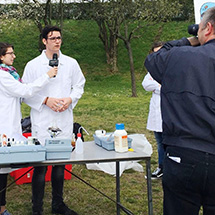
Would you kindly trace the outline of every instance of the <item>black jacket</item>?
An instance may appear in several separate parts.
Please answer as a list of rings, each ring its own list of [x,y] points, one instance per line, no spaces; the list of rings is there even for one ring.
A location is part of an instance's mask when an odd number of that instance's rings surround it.
[[[215,40],[211,40],[202,46],[192,47],[186,38],[182,38],[181,40],[173,41],[167,43],[157,52],[150,54],[146,59],[145,66],[155,80],[161,84],[161,105],[163,125],[164,144],[194,149],[215,154]]]

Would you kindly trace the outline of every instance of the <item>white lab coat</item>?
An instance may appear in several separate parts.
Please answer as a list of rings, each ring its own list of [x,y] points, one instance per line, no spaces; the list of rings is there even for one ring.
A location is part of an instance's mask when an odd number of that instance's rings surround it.
[[[22,134],[21,125],[21,116],[20,101],[20,97],[31,97],[33,94],[38,92],[42,87],[48,83],[50,79],[48,75],[46,74],[42,76],[31,84],[22,84],[6,71],[0,70],[0,99],[1,103],[0,108],[0,134],[6,134],[8,138],[9,137],[12,138],[14,134]],[[5,173],[10,172],[10,168],[2,168],[1,170],[0,168],[0,173]]]
[[[147,123],[147,129],[152,131],[161,132],[162,132],[162,120],[160,102],[160,90],[161,86],[158,82],[153,79],[149,73],[148,72],[144,79],[142,83],[143,88],[147,91],[152,91],[152,96],[150,102],[148,118]]]
[[[64,55],[60,52],[59,58],[58,73],[56,77],[52,79],[50,84],[43,88],[44,89],[34,96],[28,99],[26,99],[23,101],[31,107],[32,135],[37,137],[42,145],[46,144],[45,143],[45,139],[50,138],[50,134],[48,132],[48,127],[56,125],[62,130],[62,133],[57,137],[72,138],[73,128],[73,109],[83,94],[84,90],[85,79],[79,66],[76,60],[68,56]],[[49,62],[44,50],[39,56],[27,63],[26,67],[25,67],[22,79],[24,83],[28,83],[45,73],[50,69]],[[62,98],[67,97],[71,97],[72,103],[68,109],[62,112],[55,112],[47,106],[42,103],[46,97]]]

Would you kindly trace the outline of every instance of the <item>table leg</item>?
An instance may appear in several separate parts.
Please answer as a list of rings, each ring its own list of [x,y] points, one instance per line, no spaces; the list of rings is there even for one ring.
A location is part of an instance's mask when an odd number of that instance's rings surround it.
[[[149,215],[153,215],[153,211],[152,198],[152,192],[151,177],[151,166],[150,159],[147,159],[146,162],[147,179],[147,186],[148,202],[148,213]]]
[[[120,202],[120,178],[119,173],[120,169],[119,165],[119,161],[116,161],[116,199],[117,203],[121,203]],[[117,215],[120,215],[120,206],[118,204],[116,205],[117,207]]]

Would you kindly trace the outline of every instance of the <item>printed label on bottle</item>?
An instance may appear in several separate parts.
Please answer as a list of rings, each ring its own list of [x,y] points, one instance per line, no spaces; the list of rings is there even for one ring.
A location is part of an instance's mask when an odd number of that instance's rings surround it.
[[[115,136],[114,139],[115,148],[120,147],[120,137],[119,136]]]
[[[115,149],[117,150],[121,150],[128,147],[127,136],[128,135],[123,135],[125,136],[115,136],[114,139]]]
[[[128,147],[127,136],[127,135],[123,136],[122,137],[122,147]]]

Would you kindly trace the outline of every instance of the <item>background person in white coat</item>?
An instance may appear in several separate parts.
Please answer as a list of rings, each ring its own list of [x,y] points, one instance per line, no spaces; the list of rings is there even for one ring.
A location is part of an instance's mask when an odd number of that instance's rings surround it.
[[[160,98],[160,90],[161,86],[158,82],[153,79],[149,73],[147,73],[142,83],[143,88],[147,91],[151,91],[152,93],[152,98],[151,96],[149,111],[147,123],[147,129],[154,132],[155,139],[156,139],[158,154],[158,165],[159,165],[152,174],[151,178],[154,179],[161,178],[163,174],[163,167],[164,151],[164,147],[162,143],[163,138],[162,135],[162,119],[161,115]],[[151,51],[151,53],[154,52],[158,51],[164,44],[164,42],[157,42],[153,44]]]
[[[37,137],[43,146],[45,143],[45,139],[50,138],[50,135],[47,130],[51,126],[58,126],[62,131],[58,137],[68,138],[72,138],[73,128],[73,109],[84,92],[85,79],[79,66],[76,60],[61,53],[60,49],[62,41],[61,29],[56,26],[46,26],[42,32],[42,41],[46,48],[39,56],[27,63],[22,78],[24,82],[28,83],[45,73],[49,68],[49,62],[53,57],[54,52],[58,55],[59,62],[58,69],[58,75],[53,79],[51,84],[47,86],[35,96],[25,101],[31,108],[32,135]],[[63,201],[64,168],[64,166],[53,166],[51,179],[52,183],[52,212],[54,213],[70,215],[77,215],[77,213],[67,207]],[[45,175],[47,168],[45,167],[35,167],[32,182],[32,204],[33,202],[32,210],[34,215],[39,215],[43,214],[43,202],[45,183]]]
[[[22,134],[21,125],[21,116],[20,101],[20,97],[31,97],[35,93],[42,89],[44,86],[50,82],[50,78],[57,74],[57,67],[50,69],[45,75],[45,73],[31,84],[22,84],[19,76],[14,67],[12,67],[15,57],[14,48],[11,44],[5,43],[0,43],[0,99],[1,103],[0,108],[0,134],[4,134],[11,138],[16,134]],[[7,176],[11,169],[9,168],[0,168],[0,191],[4,189],[0,194],[0,215],[9,215],[10,213],[5,209],[6,201],[6,196]]]

